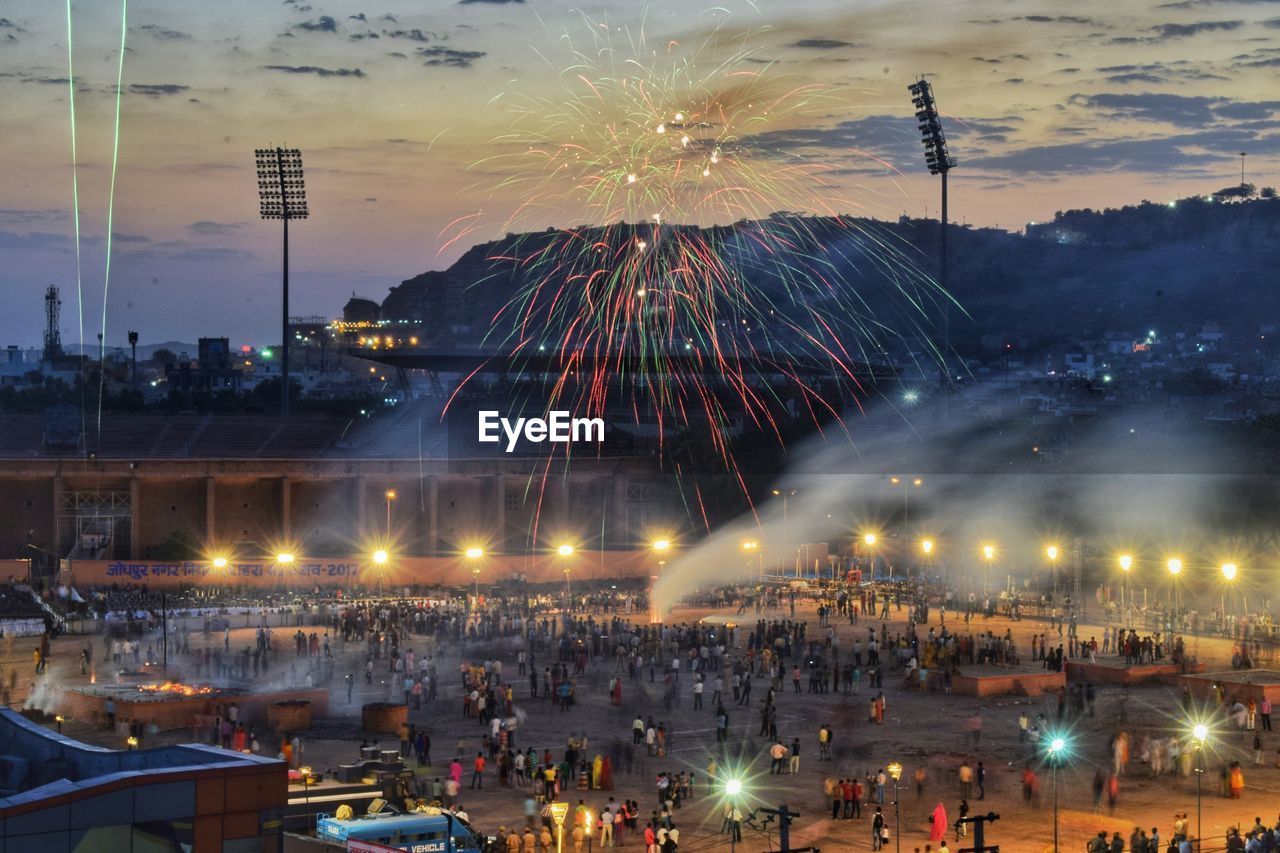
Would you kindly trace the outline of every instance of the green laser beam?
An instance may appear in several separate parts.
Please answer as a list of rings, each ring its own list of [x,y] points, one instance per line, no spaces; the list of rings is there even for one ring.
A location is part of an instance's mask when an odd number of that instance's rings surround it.
[[[115,97],[115,107],[113,133],[113,147],[108,202],[104,281],[104,288],[102,300],[101,331],[98,409],[97,417],[99,436],[101,432],[102,410],[105,390],[105,371],[100,368],[105,345],[107,326],[107,313],[112,259],[114,203],[117,177],[120,142],[120,120],[122,104],[122,88],[123,70],[126,48],[128,9],[127,0],[121,0],[121,18],[120,39]]]
[[[76,113],[73,63],[72,10],[71,0],[66,1],[68,79],[73,202],[73,217],[76,270],[78,331],[80,348],[82,353],[84,339],[82,282],[81,273],[81,244],[78,185]]]

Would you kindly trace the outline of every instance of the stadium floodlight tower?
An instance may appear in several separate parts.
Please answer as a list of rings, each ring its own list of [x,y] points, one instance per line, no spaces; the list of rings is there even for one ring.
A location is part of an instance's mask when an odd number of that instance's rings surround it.
[[[289,415],[289,265],[288,224],[290,220],[306,219],[309,214],[306,197],[300,149],[277,148],[255,149],[255,155],[260,201],[260,214],[262,219],[277,219],[282,221],[283,233],[282,274],[282,343],[280,356],[281,372],[281,417]]]
[[[931,175],[941,176],[941,228],[939,248],[939,283],[943,292],[940,297],[941,313],[941,334],[942,340],[940,349],[941,365],[944,379],[943,392],[949,386],[951,378],[948,365],[949,346],[948,265],[948,173],[958,163],[949,153],[935,99],[930,83],[925,78],[920,78],[909,87],[924,148],[926,165]]]

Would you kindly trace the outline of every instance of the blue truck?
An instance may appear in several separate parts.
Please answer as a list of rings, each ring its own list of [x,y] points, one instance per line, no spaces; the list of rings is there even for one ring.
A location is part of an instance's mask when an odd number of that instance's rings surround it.
[[[317,815],[316,832],[317,838],[346,846],[351,841],[371,842],[410,853],[484,853],[489,847],[488,838],[474,831],[466,822],[446,811],[433,809],[426,812],[400,814],[384,812],[344,819],[326,815]]]

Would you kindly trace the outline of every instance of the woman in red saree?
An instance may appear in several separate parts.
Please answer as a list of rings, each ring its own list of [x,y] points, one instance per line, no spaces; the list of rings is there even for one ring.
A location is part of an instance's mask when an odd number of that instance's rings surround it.
[[[948,825],[946,811],[942,802],[939,802],[936,806],[932,813],[931,822],[930,840],[935,843],[942,841],[945,836]]]

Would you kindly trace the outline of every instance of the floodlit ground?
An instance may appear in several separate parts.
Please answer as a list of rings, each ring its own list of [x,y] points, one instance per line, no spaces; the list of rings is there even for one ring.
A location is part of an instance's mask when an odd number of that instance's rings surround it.
[[[911,852],[929,842],[928,815],[940,800],[954,821],[960,796],[957,767],[983,761],[987,772],[986,800],[970,799],[972,813],[998,812],[987,839],[1007,851],[1041,851],[1051,844],[1053,788],[1049,772],[1017,739],[1019,709],[1057,721],[1054,696],[974,698],[906,690],[899,671],[889,666],[883,680],[888,709],[883,726],[867,722],[870,691],[864,682],[858,695],[793,693],[789,673],[777,697],[779,734],[786,743],[799,736],[802,747],[801,771],[797,776],[769,776],[768,741],[757,735],[766,684],[756,681],[751,708],[736,707],[726,695],[732,730],[727,749],[717,750],[709,684],[704,710],[693,711],[691,676],[682,674],[680,708],[664,709],[661,683],[625,681],[622,707],[610,706],[606,693],[614,659],[602,657],[578,683],[579,703],[567,714],[551,707],[548,700],[528,700],[527,680],[517,676],[513,641],[500,642],[505,670],[515,681],[517,702],[528,716],[516,739],[518,747],[551,748],[559,758],[569,733],[586,733],[595,752],[615,740],[630,743],[630,725],[637,712],[664,722],[671,734],[666,758],[647,757],[638,749],[631,767],[616,767],[614,792],[567,790],[570,803],[582,797],[595,813],[610,797],[639,800],[643,819],[656,805],[654,778],[662,770],[696,772],[695,798],[675,814],[683,851],[729,847],[720,834],[719,798],[706,787],[705,767],[712,754],[720,761],[722,778],[738,765],[751,806],[787,805],[800,813],[790,843],[832,849],[870,849],[870,807],[859,821],[832,821],[822,782],[828,777],[864,776],[897,761],[903,765],[900,846]],[[1093,810],[1093,779],[1097,767],[1109,768],[1108,739],[1120,729],[1132,734],[1186,731],[1178,690],[1164,685],[1129,689],[1098,687],[1095,716],[1065,722],[1073,755],[1058,777],[1061,849],[1078,851],[1097,830],[1120,831],[1125,841],[1135,826],[1157,827],[1167,843],[1176,812],[1196,813],[1195,778],[1168,774],[1154,780],[1137,749],[1121,782],[1114,814],[1103,799],[1101,814]],[[1279,736],[1263,732],[1265,767],[1253,767],[1252,737],[1224,731],[1213,737],[1203,799],[1205,847],[1220,847],[1228,825],[1253,826],[1255,815],[1274,825],[1280,810]],[[337,663],[332,690],[333,719],[305,738],[305,762],[321,770],[357,757],[360,703],[388,699],[383,662],[372,687],[363,682],[363,644],[333,645]],[[410,718],[431,733],[434,764],[426,773],[443,776],[461,738],[465,756],[474,757],[485,729],[462,716],[459,659],[479,661],[492,654],[491,645],[471,642],[437,649],[440,697]],[[462,800],[477,828],[490,832],[521,822],[530,789],[502,788],[491,771],[481,792],[467,790],[466,762]],[[951,630],[1012,630],[1025,657],[1031,633],[1049,633],[1047,622],[977,618],[969,628],[949,613]],[[55,642],[50,678],[62,684],[84,683],[75,662],[84,638],[64,637]],[[19,669],[15,704],[24,700],[32,681],[31,640],[19,640],[4,654],[3,667]],[[1232,758],[1243,763],[1247,787],[1240,801],[1219,795],[1218,768]],[[1229,668],[1230,647],[1223,639],[1202,639],[1188,644],[1212,670]],[[290,627],[274,630],[279,655],[270,675],[285,678],[294,655]],[[881,622],[863,617],[856,627],[837,620],[842,656],[851,653],[854,639]],[[87,741],[117,746],[112,735],[71,720],[64,731]],[[818,763],[818,728],[825,723],[835,727],[834,761]],[[1022,798],[1022,771],[1029,758],[1039,775],[1039,793],[1029,806]],[[768,850],[778,839],[746,828],[742,850]],[[796,618],[809,621],[809,638],[822,637],[812,605],[800,605]],[[975,745],[966,724],[977,713],[983,721],[981,740]],[[232,649],[252,643],[251,628],[233,631]],[[671,620],[693,622],[710,611],[680,609]],[[355,699],[348,705],[343,677],[348,671],[356,675]],[[890,634],[903,630],[906,610],[891,613]],[[170,732],[152,742],[189,741],[188,732]],[[917,796],[913,775],[922,766],[926,774],[923,795]],[[220,635],[206,637],[193,631],[193,646],[223,641]],[[1079,635],[1102,637],[1102,627],[1084,624]],[[404,645],[422,653],[422,638],[410,638]],[[893,827],[892,793],[883,806]],[[96,658],[102,659],[102,638],[93,638]],[[952,850],[971,845],[972,837],[957,844],[948,834]],[[751,612],[737,618],[750,625]]]

